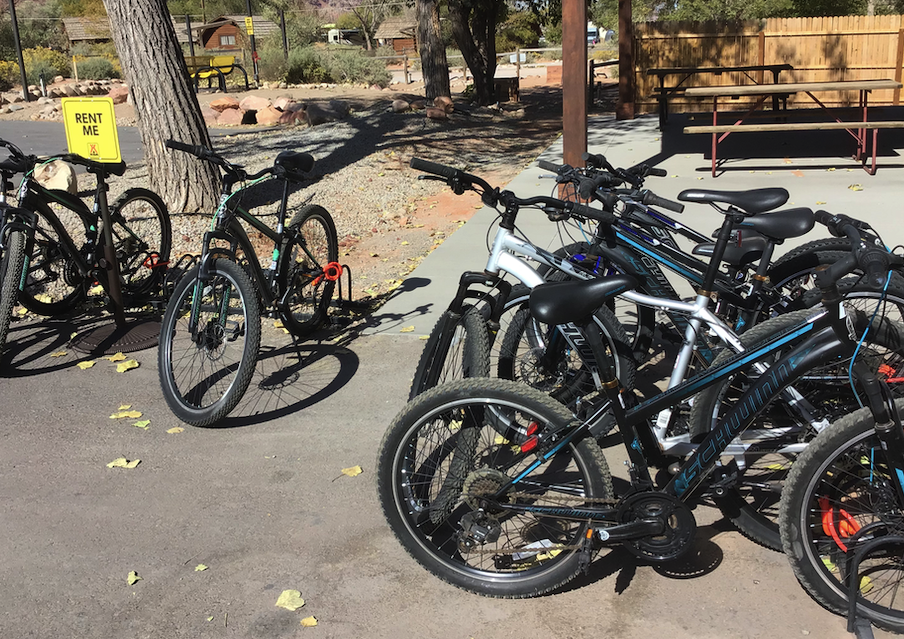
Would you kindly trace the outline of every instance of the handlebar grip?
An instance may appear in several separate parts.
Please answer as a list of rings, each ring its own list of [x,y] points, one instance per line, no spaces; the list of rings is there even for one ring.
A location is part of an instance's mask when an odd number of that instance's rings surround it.
[[[649,176],[661,177],[665,177],[669,174],[665,169],[657,168],[649,168],[648,173]]]
[[[594,168],[607,168],[608,162],[604,156],[600,154],[592,154],[588,152],[582,153],[582,159],[585,163],[585,165]]]
[[[580,204],[575,203],[571,210],[571,214],[590,219],[596,220],[604,224],[614,224],[617,218],[611,211],[596,209]]]
[[[199,145],[193,145],[187,144],[173,140],[167,140],[165,143],[166,147],[188,153],[202,159],[207,159],[213,156],[213,153],[206,147]]]
[[[864,271],[867,283],[870,287],[878,289],[884,286],[888,275],[889,265],[889,255],[885,250],[872,249],[861,252],[858,261],[860,266]]]
[[[683,204],[659,197],[649,191],[644,191],[642,198],[642,202],[646,205],[659,207],[679,213],[683,212],[685,208]]]
[[[413,169],[434,174],[449,179],[453,179],[463,174],[460,170],[447,166],[414,157],[410,162],[410,167]]]
[[[538,165],[540,169],[558,174],[562,172],[562,171],[567,165],[562,164],[558,164],[545,160],[538,160]]]

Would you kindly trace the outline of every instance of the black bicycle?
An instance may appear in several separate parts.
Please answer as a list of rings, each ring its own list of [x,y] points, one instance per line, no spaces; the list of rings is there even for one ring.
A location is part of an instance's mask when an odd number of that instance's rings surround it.
[[[604,394],[581,419],[543,394],[526,386],[499,379],[464,379],[430,390],[409,403],[388,428],[378,456],[378,494],[388,523],[407,551],[427,569],[452,584],[483,595],[503,597],[533,597],[561,586],[589,565],[598,548],[618,544],[650,563],[669,562],[689,550],[697,527],[689,503],[731,489],[744,479],[737,457],[791,453],[806,447],[806,428],[748,433],[760,410],[789,391],[803,374],[855,355],[860,335],[851,338],[852,323],[844,315],[836,281],[858,268],[879,288],[886,280],[889,264],[900,268],[904,260],[862,239],[856,224],[820,212],[823,221],[840,229],[852,242],[853,253],[817,276],[825,307],[760,344],[643,403],[617,383],[591,318],[593,311],[634,281],[624,274],[605,279],[543,284],[531,293],[531,313],[547,325],[575,321],[582,325],[598,359]],[[749,374],[749,387],[687,459],[666,455],[656,442],[652,420],[663,410],[743,370]],[[627,453],[630,487],[619,495],[614,492],[609,469],[595,438],[617,425]],[[851,377],[867,394],[874,411],[881,409],[888,394],[869,363],[857,359]]]
[[[329,305],[343,268],[338,262],[338,241],[333,220],[327,211],[318,205],[303,205],[286,225],[290,187],[314,167],[314,158],[307,153],[281,152],[272,165],[252,175],[205,147],[189,145],[170,140],[167,147],[189,153],[220,167],[223,175],[222,195],[211,230],[205,233],[199,263],[183,275],[172,292],[163,318],[158,356],[158,369],[164,396],[173,413],[182,421],[197,426],[210,426],[225,417],[237,404],[248,388],[257,360],[261,336],[261,312],[282,318],[285,327],[297,337],[311,333],[326,320]],[[270,178],[280,183],[282,190],[276,225],[273,229],[242,206],[242,196],[254,185]],[[262,268],[242,221],[273,243],[269,267]],[[242,181],[248,184],[233,192],[233,187]]]

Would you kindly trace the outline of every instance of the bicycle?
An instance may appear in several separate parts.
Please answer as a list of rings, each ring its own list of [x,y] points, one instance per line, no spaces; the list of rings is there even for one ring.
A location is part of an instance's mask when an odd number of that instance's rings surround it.
[[[338,241],[334,222],[328,212],[318,205],[304,205],[286,224],[290,186],[305,179],[303,174],[313,169],[314,159],[310,154],[285,151],[277,155],[272,166],[251,174],[205,147],[168,140],[167,147],[189,153],[222,169],[223,179],[221,197],[210,229],[204,236],[199,263],[183,275],[174,288],[163,317],[158,362],[159,377],[166,402],[179,419],[194,426],[210,426],[222,419],[234,409],[247,389],[256,364],[261,336],[261,310],[281,318],[286,329],[298,337],[309,334],[325,321],[335,286],[344,269],[338,262]],[[255,184],[271,178],[281,184],[282,192],[275,228],[271,228],[241,204],[242,195]],[[263,270],[241,221],[274,243],[269,268]],[[249,183],[233,192],[233,187],[240,182]]]
[[[723,456],[753,452],[736,438],[750,428],[760,408],[808,371],[856,353],[835,282],[856,268],[863,269],[872,284],[885,282],[889,264],[904,265],[904,260],[860,239],[859,229],[837,217],[824,221],[838,226],[852,241],[852,254],[816,276],[823,293],[823,306],[801,323],[772,336],[769,341],[652,398],[642,402],[620,386],[607,361],[589,314],[634,281],[629,275],[614,276],[605,280],[549,283],[535,288],[531,296],[531,311],[545,324],[579,321],[605,370],[602,385],[605,395],[594,402],[586,418],[579,418],[537,390],[507,380],[476,378],[455,381],[433,389],[410,401],[388,428],[377,455],[378,494],[387,522],[408,553],[433,574],[455,586],[490,597],[534,597],[562,586],[588,567],[596,550],[618,544],[649,563],[665,563],[681,556],[692,544],[696,526],[689,502],[732,486],[737,479],[732,464],[718,465]],[[754,365],[762,370],[735,406],[683,462],[658,446],[653,419],[663,411],[703,389]],[[628,456],[630,489],[616,496],[606,462],[595,440],[616,423]],[[754,433],[758,454],[770,454],[798,444],[794,433]],[[870,369],[860,362],[854,366],[853,377],[869,387],[871,406],[881,406],[872,396],[881,392]],[[650,471],[651,466],[670,470],[658,485]],[[783,355],[769,367],[755,364],[778,353]]]
[[[147,189],[135,188],[127,190],[109,207],[110,225],[108,230],[102,220],[102,212],[107,206],[107,177],[124,175],[126,163],[101,163],[76,155],[64,154],[42,159],[24,154],[17,146],[5,140],[0,140],[0,146],[8,149],[10,156],[0,163],[0,189],[4,194],[11,189],[13,176],[22,172],[23,177],[17,192],[19,209],[33,212],[35,216],[24,216],[18,212],[16,230],[24,234],[24,254],[20,280],[14,295],[4,295],[3,306],[11,309],[16,300],[29,310],[40,315],[55,316],[72,310],[87,298],[89,287],[95,282],[99,283],[107,295],[119,299],[113,306],[117,315],[124,308],[140,306],[156,298],[167,266],[171,247],[171,226],[166,206],[158,196]],[[81,166],[96,177],[93,208],[89,209],[78,197],[67,192],[47,189],[34,179],[33,172],[38,164],[57,159]],[[108,275],[115,259],[119,268],[119,280],[115,282]]]

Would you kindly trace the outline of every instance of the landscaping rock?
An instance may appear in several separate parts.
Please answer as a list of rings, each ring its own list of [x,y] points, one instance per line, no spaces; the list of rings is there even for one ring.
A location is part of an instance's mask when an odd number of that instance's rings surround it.
[[[304,110],[293,111],[289,110],[282,113],[279,118],[278,123],[282,125],[297,125],[306,123],[306,115]]]
[[[66,97],[65,93],[62,89],[62,87],[53,87],[49,92],[49,96],[53,98],[59,98]]]
[[[10,112],[20,111],[21,110],[25,108],[22,104],[17,103],[15,104],[11,104],[9,108]],[[22,101],[21,97],[20,99],[20,103]]]
[[[415,100],[410,103],[411,108],[414,110],[422,110],[426,108],[426,100]]]
[[[444,96],[439,96],[433,99],[434,107],[443,109],[447,113],[451,113],[454,109],[454,105],[450,97]]]
[[[114,104],[122,104],[126,102],[128,98],[129,91],[127,87],[123,86],[118,86],[113,88],[107,93],[107,97],[110,97],[113,101]]]
[[[447,115],[445,109],[437,107],[426,107],[426,117],[435,120],[447,120]]]
[[[79,93],[75,85],[71,84],[68,84],[61,87],[61,90],[66,97],[78,97]]]
[[[201,113],[207,126],[213,126],[217,125],[219,113],[215,110],[207,106],[201,106]]]
[[[307,117],[307,122],[312,126],[344,119],[347,115],[349,111],[348,105],[340,101],[331,101],[327,104],[319,103],[314,103],[307,105],[306,111]]]
[[[64,81],[64,77],[62,75],[58,75],[53,78],[53,84],[56,84],[61,83]]]
[[[393,112],[398,113],[404,112],[410,110],[411,106],[407,101],[399,99],[392,101],[391,108]]]
[[[240,103],[235,97],[225,96],[216,99],[210,102],[210,108],[219,113],[223,112],[230,109],[240,109]]]
[[[216,122],[218,126],[230,126],[242,124],[246,112],[242,109],[226,109],[218,115]]]
[[[78,194],[78,188],[76,172],[73,166],[60,160],[54,160],[54,161],[41,165],[35,169],[34,174],[36,180],[46,188],[50,189],[61,190],[74,194]]]
[[[238,108],[248,111],[256,111],[264,109],[271,106],[271,101],[267,98],[251,95],[249,95],[242,99]]]
[[[271,106],[266,107],[266,108],[256,111],[256,123],[260,125],[271,126],[278,123],[283,112]]]
[[[281,111],[286,111],[289,104],[294,103],[294,99],[290,96],[280,96],[274,100],[272,106]]]

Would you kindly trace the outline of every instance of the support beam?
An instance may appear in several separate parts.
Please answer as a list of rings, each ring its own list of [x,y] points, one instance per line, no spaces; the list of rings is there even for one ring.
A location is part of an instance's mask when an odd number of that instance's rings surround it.
[[[632,15],[632,0],[618,0],[619,12],[619,98],[616,107],[616,119],[634,119],[635,81],[634,73],[635,65],[634,38]]]
[[[585,0],[562,0],[563,52],[563,68],[562,72],[563,94],[563,132],[564,162],[573,166],[583,165],[582,155],[587,151],[587,15]]]

